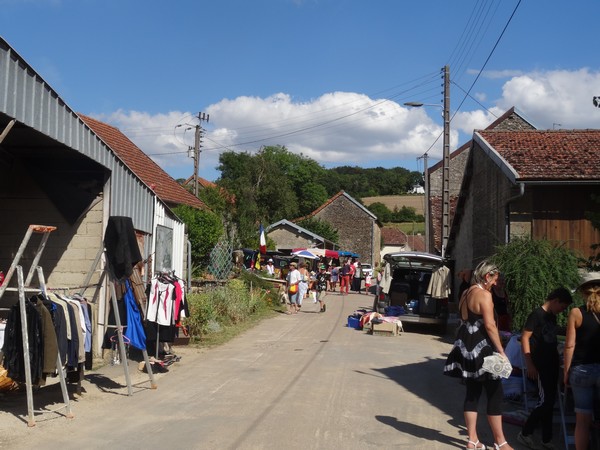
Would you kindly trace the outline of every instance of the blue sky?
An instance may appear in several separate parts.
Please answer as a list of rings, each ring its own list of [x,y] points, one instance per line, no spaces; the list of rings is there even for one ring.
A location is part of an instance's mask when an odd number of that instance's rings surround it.
[[[194,116],[200,111],[210,114],[210,121],[201,123],[205,130],[199,175],[215,181],[219,154],[225,150],[256,152],[262,145],[284,145],[291,151],[309,156],[328,168],[343,165],[395,167],[423,170],[416,158],[429,150],[431,165],[441,157],[441,107],[408,108],[403,103],[413,101],[442,105],[441,67],[450,65],[452,150],[468,140],[474,129],[484,128],[513,105],[538,128],[599,128],[600,110],[592,105],[592,97],[600,95],[600,64],[597,60],[599,1],[529,0],[421,0],[218,0],[142,1],[120,0],[0,0],[0,34],[58,93],[73,110],[95,117],[119,128],[176,179],[191,176],[194,162],[187,155],[187,147],[193,144],[193,132],[185,129],[198,123]]]

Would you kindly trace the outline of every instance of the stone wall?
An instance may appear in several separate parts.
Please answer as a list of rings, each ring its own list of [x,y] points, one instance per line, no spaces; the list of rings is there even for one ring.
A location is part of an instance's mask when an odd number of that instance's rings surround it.
[[[60,213],[26,168],[14,160],[10,165],[3,165],[0,169],[0,213],[0,270],[7,271],[10,266],[27,231],[30,224],[53,226],[58,228],[50,234],[39,264],[43,270],[47,285],[59,287],[80,286],[89,270],[102,243],[102,235],[103,203],[101,194],[93,201],[88,211],[74,224],[69,224]],[[41,239],[41,235],[33,234],[20,261],[26,276]],[[10,304],[17,300],[10,292],[6,292],[1,303]],[[16,287],[16,273],[9,284]],[[37,277],[34,277],[33,285],[37,285]],[[64,192],[65,198],[69,197],[69,192]]]
[[[329,222],[334,228],[338,230],[339,242],[341,249],[358,253],[362,262],[373,264],[380,260],[380,243],[381,239],[380,228],[372,217],[365,211],[344,195],[340,195],[316,214],[316,218]]]
[[[279,228],[268,231],[268,237],[276,242],[276,250],[289,250],[297,248],[311,248],[319,245],[321,247],[322,243],[316,241],[309,235],[302,233],[298,233],[296,229],[289,227],[279,227]]]

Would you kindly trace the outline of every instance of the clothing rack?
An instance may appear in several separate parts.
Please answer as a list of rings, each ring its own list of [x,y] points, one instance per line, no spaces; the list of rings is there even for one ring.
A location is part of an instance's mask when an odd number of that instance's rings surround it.
[[[29,357],[29,344],[25,292],[46,292],[46,285],[42,268],[38,264],[50,233],[57,228],[40,225],[30,225],[20,246],[14,258],[3,284],[0,288],[0,299],[6,291],[18,291],[23,351],[28,417],[27,425],[31,427],[35,426],[34,413],[58,412],[65,408],[65,418],[74,418],[71,410],[63,366],[59,352],[57,356],[56,367],[59,377],[64,406],[51,411],[33,409],[33,383],[31,373],[31,363]],[[33,233],[43,234],[41,241],[34,255],[33,262],[26,279],[24,279],[22,266],[18,264]],[[39,289],[28,287],[36,271],[40,285]],[[15,270],[17,274],[17,288],[10,288],[8,284]]]
[[[154,273],[154,276],[160,279],[160,277],[167,277],[168,279],[172,278],[182,280],[176,276],[174,270],[166,271],[158,271]],[[155,358],[159,358],[160,338],[160,329],[161,325],[156,322],[156,335],[155,354]]]

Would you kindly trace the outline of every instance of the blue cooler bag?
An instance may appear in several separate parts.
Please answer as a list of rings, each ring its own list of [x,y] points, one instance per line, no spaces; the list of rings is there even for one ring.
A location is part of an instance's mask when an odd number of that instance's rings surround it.
[[[360,319],[352,315],[348,316],[348,322],[347,324],[348,328],[360,329]]]

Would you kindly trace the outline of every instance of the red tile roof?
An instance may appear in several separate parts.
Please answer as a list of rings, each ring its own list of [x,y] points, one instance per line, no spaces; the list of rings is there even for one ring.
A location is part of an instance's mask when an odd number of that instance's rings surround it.
[[[114,127],[85,115],[79,114],[79,116],[90,128],[96,134],[104,141],[145,184],[151,188],[162,201],[168,204],[182,204],[203,209],[209,209],[204,203],[180,185],[120,131]]]
[[[409,235],[397,228],[391,227],[383,227],[381,230],[381,237],[384,245],[389,246],[408,245],[412,251],[425,251],[425,241],[423,235]]]
[[[310,218],[314,217],[327,206],[334,202],[336,199],[345,194],[346,193],[342,190],[330,198],[324,203],[316,209],[307,215],[297,218],[292,220],[292,222],[297,223]]]
[[[407,236],[404,232],[397,228],[391,227],[381,227],[381,238],[384,244],[388,246],[397,245],[403,245],[407,243]]]
[[[426,247],[425,244],[425,239],[423,235],[407,235],[407,241],[410,248],[414,251],[420,252],[424,252]]]
[[[205,188],[209,187],[212,188],[216,188],[217,186],[216,184],[212,182],[201,177],[197,177],[199,185]],[[194,175],[192,175],[186,179],[183,183],[184,186],[190,185],[191,186],[193,185]]]
[[[478,132],[501,157],[516,171],[518,179],[522,181],[556,181],[579,180],[600,180],[600,130],[554,130],[512,131],[497,131],[491,130]]]
[[[525,122],[528,123],[519,113],[515,111],[515,107],[513,106],[484,129],[487,130],[492,130],[504,126],[504,123],[510,121],[510,119],[515,117],[519,118]],[[455,158],[463,152],[469,149],[472,145],[472,139],[465,143],[449,154],[450,159]],[[438,169],[441,169],[443,164],[443,160],[441,160],[429,168],[429,172],[431,173]],[[532,124],[530,129],[536,129]]]

